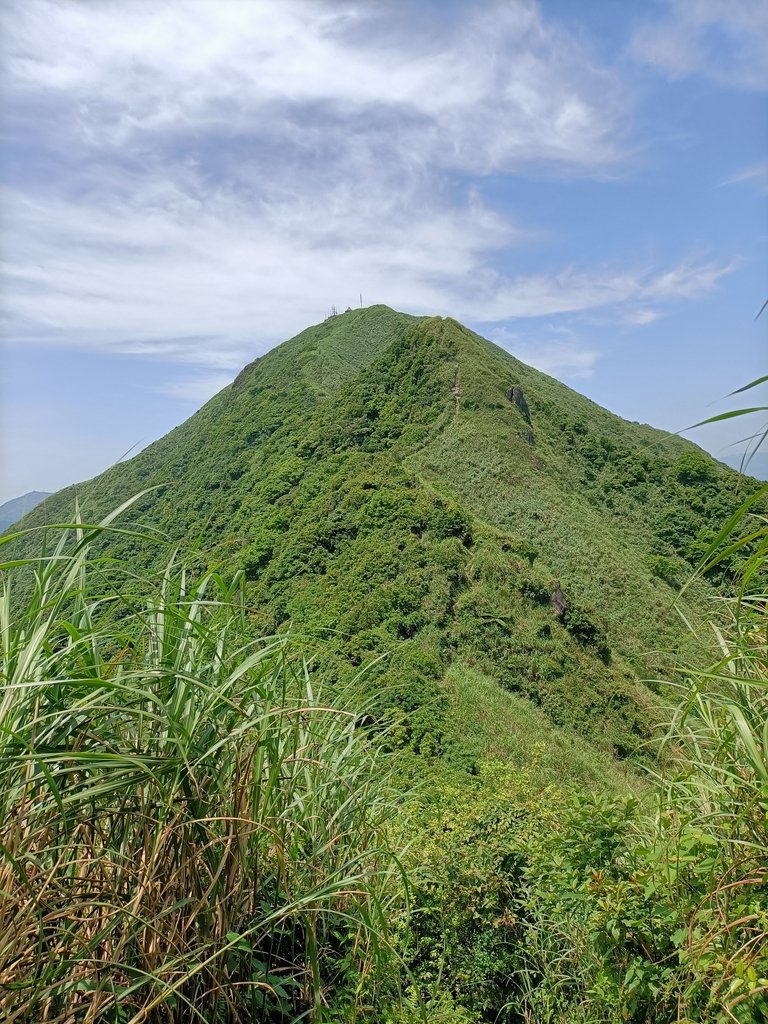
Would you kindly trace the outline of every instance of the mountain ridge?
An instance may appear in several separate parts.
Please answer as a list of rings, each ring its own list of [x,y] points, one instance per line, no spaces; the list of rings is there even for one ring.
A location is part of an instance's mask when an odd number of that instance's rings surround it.
[[[51,496],[51,492],[31,491],[0,504],[0,533],[6,529],[46,499]]]
[[[463,678],[485,678],[508,693],[510,733],[529,702],[562,734],[581,738],[601,756],[645,757],[658,696],[641,680],[669,674],[671,662],[653,651],[686,653],[686,631],[673,620],[675,591],[695,562],[711,524],[736,506],[735,474],[690,443],[644,425],[628,423],[449,318],[415,318],[380,306],[348,312],[315,325],[253,362],[194,416],[130,460],[49,499],[48,510],[65,522],[77,492],[85,518],[102,516],[132,495],[153,487],[127,515],[127,524],[150,524],[181,545],[192,545],[198,566],[245,570],[252,627],[263,632],[290,629],[314,639],[318,669],[344,680],[381,656],[362,684],[372,694],[380,721],[416,752],[472,762],[450,711]],[[133,563],[151,564],[158,546],[122,536],[110,541],[110,550]],[[690,592],[685,612],[696,621],[714,590],[703,582]],[[517,758],[524,760],[538,735],[519,737]],[[43,524],[34,511],[24,524]]]

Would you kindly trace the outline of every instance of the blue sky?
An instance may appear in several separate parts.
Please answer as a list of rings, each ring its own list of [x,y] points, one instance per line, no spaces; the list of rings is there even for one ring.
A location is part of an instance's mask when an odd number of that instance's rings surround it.
[[[12,0],[3,6],[1,130],[3,147],[0,252],[2,259],[2,501],[31,489],[50,490],[90,477],[185,419],[250,360],[325,315],[331,305],[383,302],[408,312],[450,314],[621,415],[674,431],[725,408],[721,396],[768,370],[768,315],[754,319],[768,292],[768,118],[768,5],[762,0],[579,1],[357,3],[283,0],[113,0]],[[737,422],[696,431],[697,442],[724,458],[749,427]]]

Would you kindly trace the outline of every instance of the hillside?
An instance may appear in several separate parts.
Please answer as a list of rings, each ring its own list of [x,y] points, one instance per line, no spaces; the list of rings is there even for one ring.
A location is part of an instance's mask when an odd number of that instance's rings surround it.
[[[32,491],[8,501],[0,505],[0,532],[10,526],[50,496],[48,492]]]
[[[735,474],[686,441],[613,415],[449,319],[415,318],[379,306],[347,312],[305,331],[246,367],[234,381],[186,422],[133,458],[85,484],[59,492],[24,520],[25,527],[70,519],[77,494],[85,519],[93,521],[141,490],[153,488],[124,520],[159,530],[203,565],[245,570],[253,629],[263,633],[290,629],[315,651],[315,666],[330,678],[348,678],[381,658],[361,676],[360,686],[374,696],[371,713],[399,746],[473,770],[475,759],[491,751],[524,763],[536,742],[545,742],[544,768],[588,781],[604,774],[608,759],[645,757],[654,719],[655,688],[641,681],[670,671],[668,653],[680,651],[686,633],[672,610],[673,598],[719,522],[739,503]],[[168,546],[133,536],[110,539],[110,553],[129,559],[131,566],[161,564]],[[687,599],[686,612],[695,619],[713,591],[704,583]]]

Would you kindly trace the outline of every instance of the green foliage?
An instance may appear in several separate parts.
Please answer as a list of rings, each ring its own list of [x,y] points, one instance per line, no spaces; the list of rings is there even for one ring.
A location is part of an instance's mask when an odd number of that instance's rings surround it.
[[[764,856],[768,845],[768,698],[765,589],[755,586],[764,568],[768,539],[762,518],[744,539],[738,532],[757,502],[749,499],[718,535],[701,571],[732,555],[734,547],[753,552],[741,565],[742,589],[727,603],[731,622],[716,627],[721,655],[713,666],[690,674],[672,718],[667,739],[671,756],[657,780],[655,808],[628,801],[578,799],[556,829],[538,831],[529,845],[526,878],[524,945],[535,952],[520,975],[525,983],[515,1000],[522,1013],[541,1021],[593,1021],[670,1022],[684,1020],[761,1024],[768,1016],[768,878]]]
[[[431,793],[431,800],[410,810],[418,828],[411,858],[412,912],[401,934],[400,948],[416,984],[425,995],[436,988],[482,1019],[494,1019],[507,1001],[510,975],[515,972],[521,896],[525,867],[525,846],[533,823],[549,820],[553,793],[551,789],[532,790],[531,767],[520,770],[502,762],[485,761],[472,783],[443,780]]]
[[[378,307],[346,313],[308,330],[245,368],[233,384],[167,437],[78,489],[83,508],[94,521],[135,492],[152,487],[127,515],[133,532],[109,538],[109,552],[139,569],[160,570],[160,546],[147,537],[152,532],[195,547],[194,568],[245,572],[250,627],[260,633],[292,630],[314,654],[314,666],[343,686],[367,666],[361,693],[374,697],[371,718],[412,750],[460,757],[461,735],[448,726],[441,679],[455,661],[476,667],[510,692],[537,705],[553,723],[590,741],[602,751],[643,760],[654,722],[653,697],[639,677],[662,674],[669,662],[647,651],[675,650],[687,639],[670,614],[671,587],[648,556],[672,560],[683,569],[700,558],[714,516],[732,510],[734,474],[712,462],[687,443],[620,420],[447,319],[417,319]],[[708,586],[702,582],[685,596],[687,618],[699,619]],[[47,500],[45,515],[66,520],[73,493],[66,491]],[[681,463],[707,461],[707,477],[689,485],[678,478]],[[550,601],[560,585],[566,611],[558,616]],[[726,570],[712,572],[714,584],[728,584]],[[26,521],[43,525],[42,511]],[[135,588],[121,581],[127,599]]]
[[[691,450],[682,454],[676,462],[674,469],[677,480],[687,485],[691,485],[710,482],[716,479],[716,470],[713,460],[700,451]]]
[[[0,605],[0,1013],[5,1021],[129,1023],[290,1021],[355,1015],[387,972],[389,902],[402,894],[401,872],[389,850],[389,830],[396,806],[386,761],[365,736],[357,709],[344,708],[340,691],[330,706],[284,639],[249,639],[241,586],[211,572],[196,580],[173,560],[159,579],[144,578],[145,605],[134,615],[111,584],[102,593],[106,563],[93,552],[92,541],[103,530],[77,526],[63,533],[53,553],[36,562],[26,604],[15,593],[22,566],[4,563]]]
[[[584,792],[591,780],[588,774],[569,792],[546,783],[554,776],[539,767],[555,737],[526,715],[521,724],[522,737],[509,737],[511,723],[497,692],[481,675],[452,672],[451,693],[465,695],[455,710],[476,760],[476,773],[469,788],[446,770],[428,789],[432,799],[416,809],[415,907],[400,942],[424,996],[437,983],[456,1003],[487,1019],[565,1024],[725,1024],[762,1024],[768,1017],[768,733],[765,561],[768,545],[764,517],[753,514],[762,499],[760,493],[746,501],[715,538],[699,570],[702,574],[741,553],[738,594],[722,602],[731,620],[717,624],[719,659],[706,669],[691,669],[669,723],[666,757],[649,787],[636,789],[636,796]],[[498,566],[485,554],[476,563],[498,577]]]
[[[647,560],[648,567],[653,575],[663,580],[671,585],[675,584],[679,571],[679,563],[674,559],[668,556],[662,555],[650,555]]]
[[[234,383],[169,436],[80,489],[91,523],[124,501],[124,526],[77,527],[70,546],[35,563],[47,516],[67,521],[72,492],[62,492],[26,520],[33,532],[5,542],[24,562],[0,601],[3,632],[0,763],[5,861],[0,869],[0,995],[6,1018],[24,1021],[329,1021],[594,1024],[761,1023],[768,1015],[766,629],[765,490],[741,505],[734,474],[687,443],[618,419],[449,320],[417,320],[377,306],[313,327],[245,369]],[[659,770],[652,730],[673,690],[641,681],[675,668],[684,685]],[[188,570],[167,561],[167,537],[191,547]],[[660,771],[653,787],[636,776],[641,762]],[[714,642],[700,627],[715,607]],[[402,861],[412,876],[410,900],[397,864]],[[393,799],[388,776],[392,764],[402,792]]]

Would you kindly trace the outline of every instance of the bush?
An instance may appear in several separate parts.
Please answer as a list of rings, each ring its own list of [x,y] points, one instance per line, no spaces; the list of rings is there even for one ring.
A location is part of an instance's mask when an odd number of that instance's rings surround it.
[[[531,776],[537,765],[521,770],[503,762],[482,761],[477,778],[457,780],[448,772],[431,788],[427,801],[410,808],[415,838],[411,855],[412,911],[406,927],[401,932],[400,947],[418,991],[427,1003],[435,991],[484,1020],[509,1020],[510,975],[516,970],[521,899],[525,866],[526,838],[536,822],[548,820],[554,792],[532,787]]]
[[[676,479],[686,485],[692,485],[710,482],[716,478],[715,466],[713,460],[703,452],[692,450],[684,453],[678,458],[674,468]]]
[[[652,555],[647,560],[648,566],[652,574],[658,578],[671,585],[675,585],[677,581],[678,569],[678,563],[672,558],[662,555]]]

